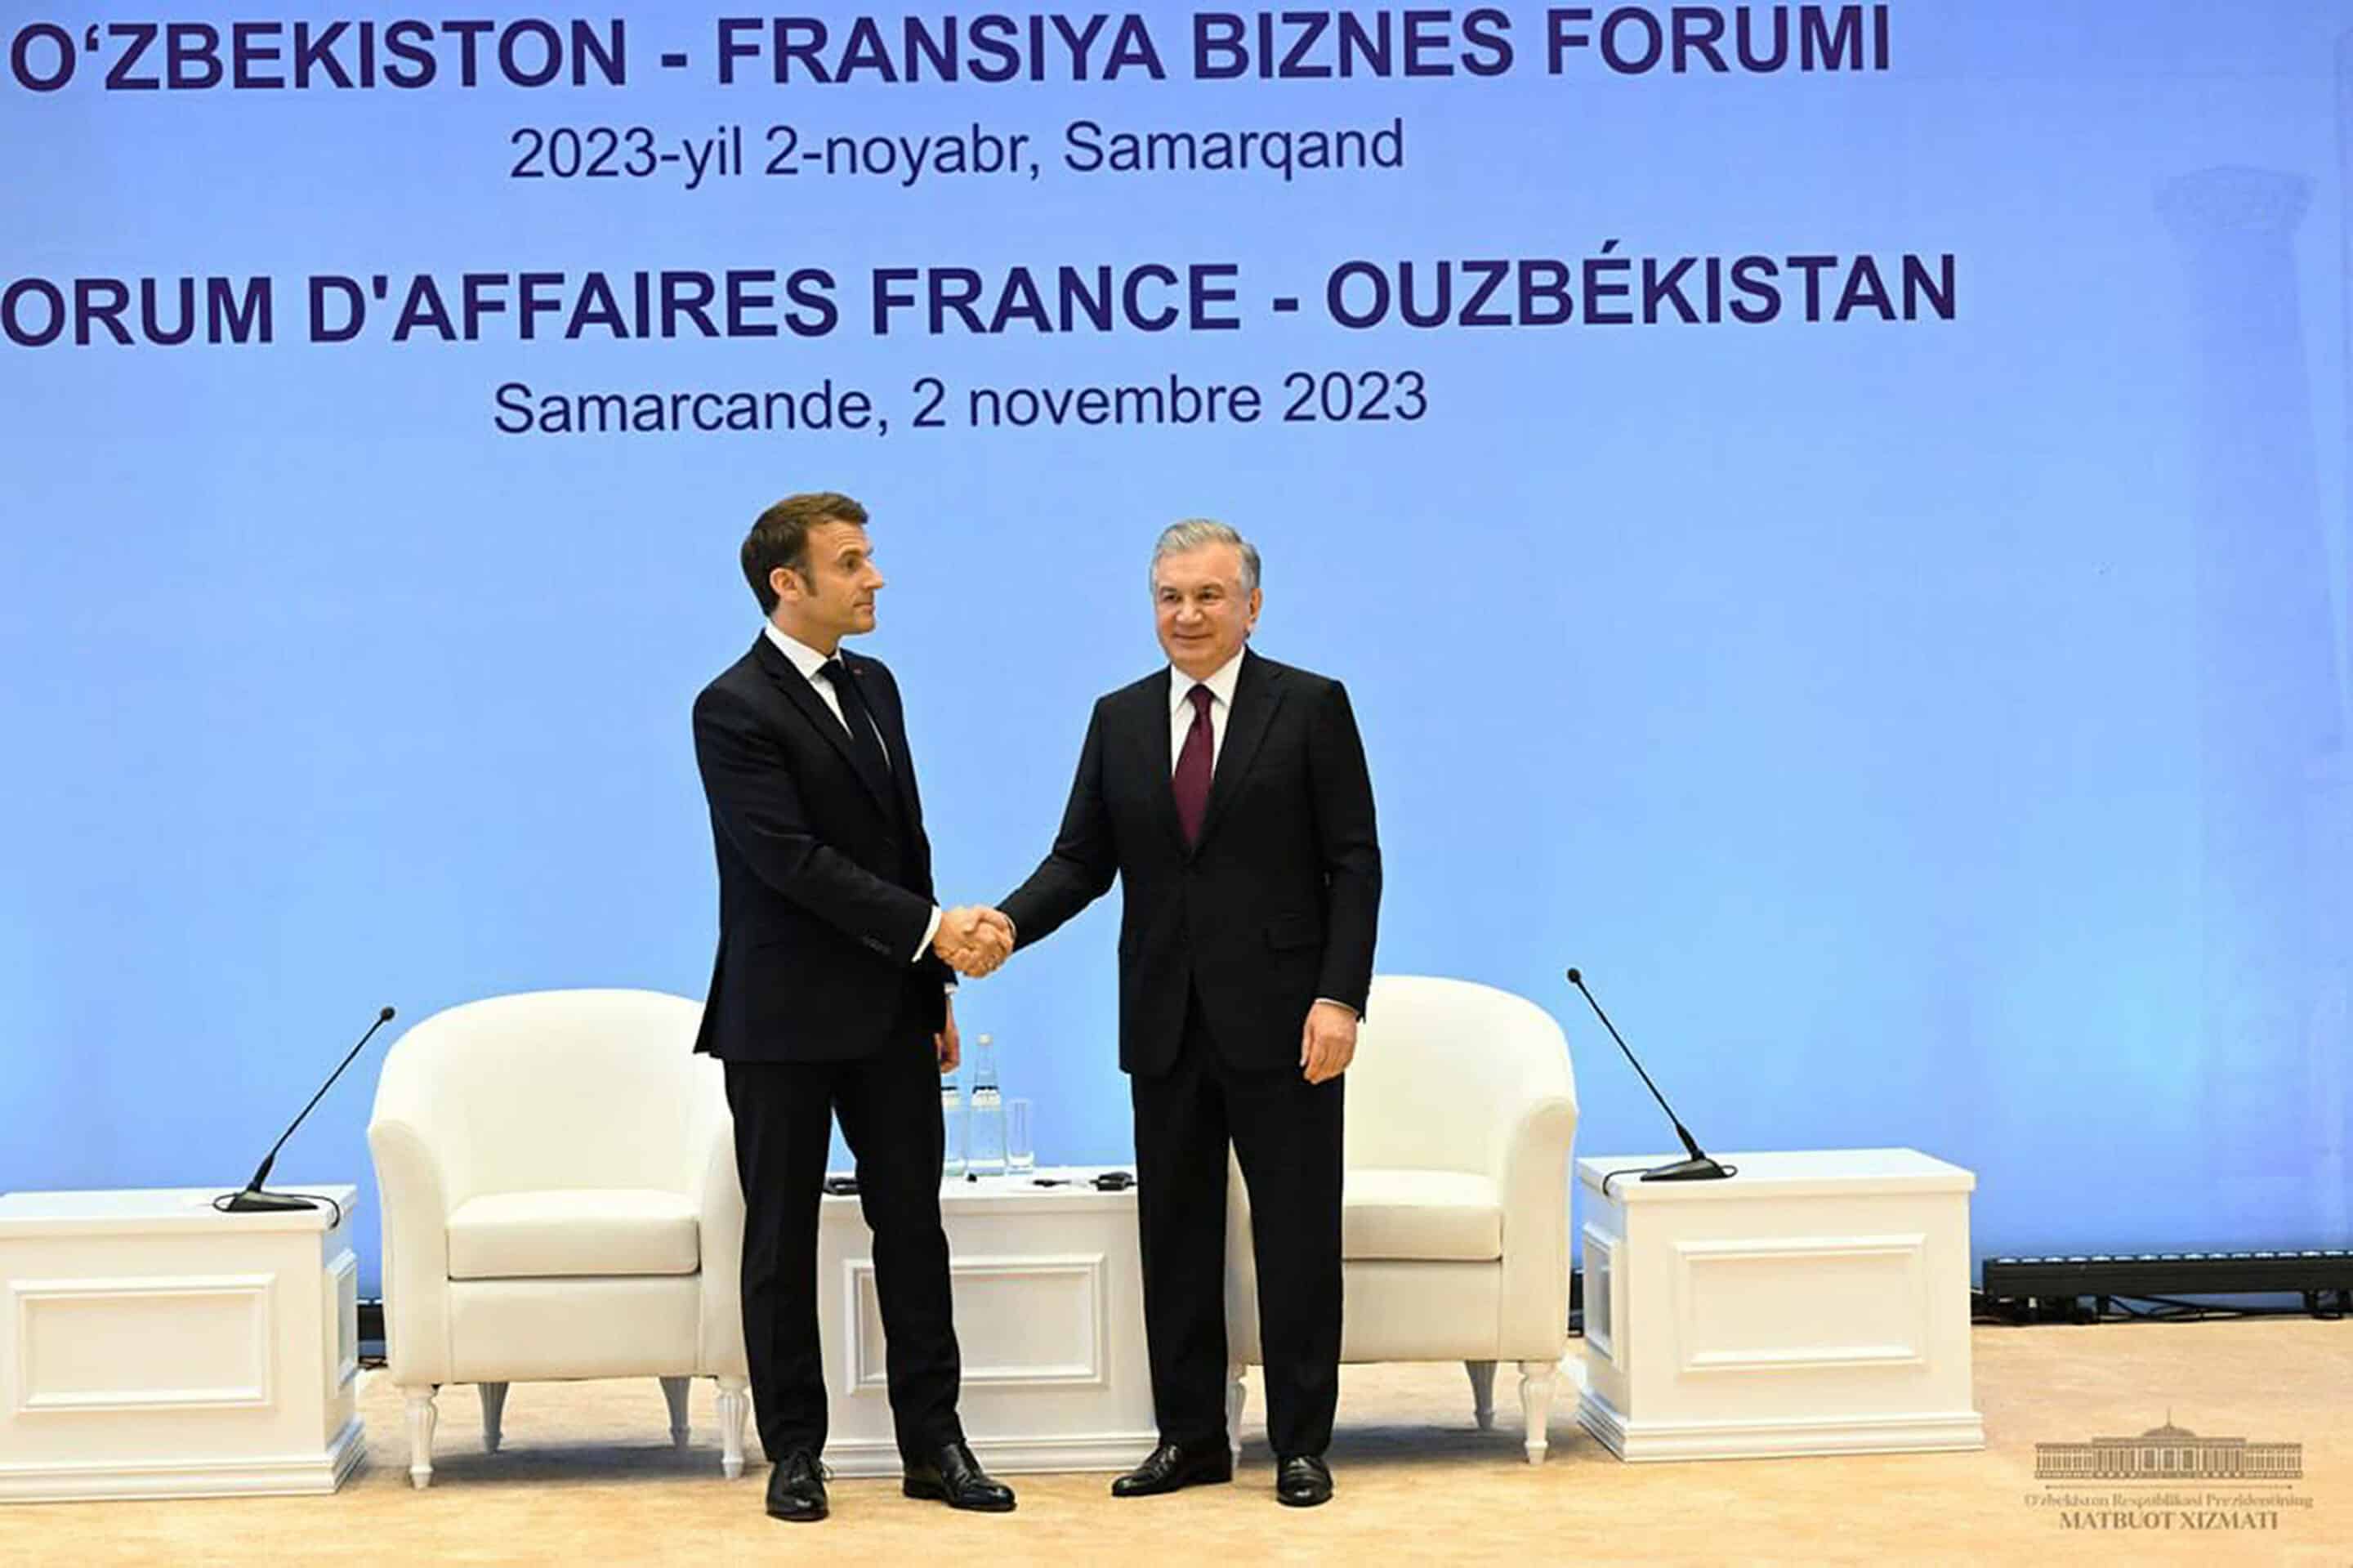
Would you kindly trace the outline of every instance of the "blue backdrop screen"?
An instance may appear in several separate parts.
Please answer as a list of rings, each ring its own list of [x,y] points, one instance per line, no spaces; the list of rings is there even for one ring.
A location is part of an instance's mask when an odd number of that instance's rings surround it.
[[[1976,1169],[1978,1250],[2342,1244],[2347,1237],[2353,787],[2346,729],[2347,137],[2353,125],[2353,9],[2329,2],[1563,7],[732,16],[620,1],[575,16],[488,7],[460,19],[310,7],[94,23],[14,6],[0,35],[0,331],[5,876],[0,878],[0,1187],[234,1184],[380,1001],[406,1016],[511,990],[610,983],[702,994],[714,939],[714,871],[686,724],[691,697],[757,630],[733,553],[752,515],[788,491],[840,488],[865,501],[889,586],[870,642],[904,687],[944,897],[1001,897],[1048,847],[1092,697],[1155,666],[1145,566],[1155,531],[1185,514],[1227,518],[1264,550],[1263,652],[1346,680],[1370,750],[1388,864],[1379,969],[1462,976],[1533,996],[1570,1033],[1590,1154],[1657,1150],[1661,1119],[1558,977],[1580,963],[1703,1138],[1720,1149],[1912,1144]],[[959,999],[965,1032],[995,1034],[1049,1162],[1126,1159],[1110,901]],[[280,1164],[290,1179],[364,1180],[370,1071],[331,1097]]]

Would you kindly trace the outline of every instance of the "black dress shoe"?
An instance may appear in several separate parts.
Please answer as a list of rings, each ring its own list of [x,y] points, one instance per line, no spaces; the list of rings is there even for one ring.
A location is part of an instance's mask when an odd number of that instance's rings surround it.
[[[792,1522],[812,1522],[825,1519],[829,1511],[822,1468],[813,1451],[795,1448],[776,1464],[769,1478],[765,1503],[766,1511],[771,1517]]]
[[[902,1472],[902,1494],[908,1498],[945,1501],[952,1509],[989,1512],[1013,1511],[1018,1504],[1012,1489],[987,1475],[966,1444],[960,1441],[940,1448],[926,1460],[905,1462]]]
[[[1222,1439],[1211,1446],[1185,1446],[1163,1442],[1137,1468],[1112,1482],[1112,1495],[1121,1498],[1145,1497],[1171,1492],[1192,1485],[1230,1482],[1232,1475],[1231,1452]]]
[[[1328,1467],[1319,1456],[1298,1456],[1279,1460],[1277,1470],[1276,1489],[1279,1501],[1287,1506],[1299,1507],[1318,1506],[1329,1500],[1333,1492],[1333,1480]]]

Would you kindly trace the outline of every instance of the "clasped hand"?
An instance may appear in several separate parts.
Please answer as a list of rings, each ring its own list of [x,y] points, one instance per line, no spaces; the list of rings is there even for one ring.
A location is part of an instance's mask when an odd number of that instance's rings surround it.
[[[1010,920],[1001,912],[989,906],[964,906],[944,912],[934,943],[934,952],[961,974],[976,980],[994,972],[1012,952],[1015,932]]]

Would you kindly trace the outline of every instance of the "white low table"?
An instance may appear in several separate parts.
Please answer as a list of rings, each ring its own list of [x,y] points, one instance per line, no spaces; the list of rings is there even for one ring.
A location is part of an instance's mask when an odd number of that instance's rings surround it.
[[[1721,1154],[1738,1174],[1724,1181],[1642,1182],[1638,1171],[1681,1157],[1660,1154],[1588,1158],[1576,1162],[1582,1221],[1586,1377],[1577,1419],[1625,1461],[1982,1448],[1985,1434],[1972,1398],[1969,1326],[1968,1171],[1906,1149]]]
[[[323,1194],[343,1204],[344,1225],[327,1209],[230,1215],[210,1207],[217,1190],[17,1192],[0,1196],[0,1501],[333,1492],[365,1451],[355,1400],[357,1260],[346,1239],[355,1186],[289,1184],[282,1190]]]
[[[948,1238],[963,1380],[958,1411],[968,1439],[987,1468],[1007,1473],[1128,1468],[1141,1460],[1157,1442],[1144,1330],[1134,1192],[1104,1192],[1083,1183],[1097,1172],[1090,1167],[946,1181],[942,1188],[943,1221]],[[883,1336],[874,1286],[871,1239],[855,1196],[828,1195],[822,1202],[818,1250],[820,1332],[827,1367],[828,1428],[825,1462],[840,1476],[896,1475],[901,1468],[887,1397]],[[1078,1179],[1080,1184],[1039,1187],[1036,1177]]]

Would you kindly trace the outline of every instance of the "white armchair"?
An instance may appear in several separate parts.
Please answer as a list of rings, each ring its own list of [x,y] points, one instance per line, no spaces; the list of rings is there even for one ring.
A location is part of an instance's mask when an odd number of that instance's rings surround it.
[[[1478,1425],[1491,1426],[1495,1362],[1518,1361],[1528,1461],[1544,1460],[1554,1373],[1566,1348],[1568,1277],[1568,1165],[1577,1110],[1564,1033],[1551,1016],[1524,998],[1463,980],[1383,975],[1374,980],[1355,1060],[1346,1075],[1343,1234],[1343,1362],[1462,1360],[1469,1370]],[[1229,1173],[1227,1278],[1229,1438],[1239,1434],[1243,1368],[1262,1362],[1248,1195],[1237,1165]]]
[[[448,1383],[478,1384],[488,1448],[498,1450],[510,1382],[654,1375],[662,1382],[674,1443],[685,1446],[690,1378],[717,1379],[724,1474],[741,1475],[749,1394],[738,1282],[744,1214],[721,1065],[691,1053],[702,1006],[683,998],[646,991],[596,989],[497,997],[449,1009],[414,1026],[386,1054],[368,1132],[382,1202],[388,1372],[406,1398],[412,1483],[429,1484],[437,1391]]]

